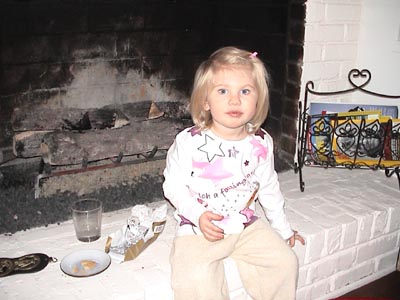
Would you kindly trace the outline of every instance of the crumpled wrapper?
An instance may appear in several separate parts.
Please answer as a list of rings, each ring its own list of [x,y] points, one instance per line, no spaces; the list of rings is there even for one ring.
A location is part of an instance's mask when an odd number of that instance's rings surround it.
[[[105,252],[109,254],[113,261],[120,263],[134,259],[145,249],[159,237],[165,227],[167,212],[167,204],[163,204],[155,208],[145,205],[136,205],[131,210],[131,215],[127,220],[126,224],[120,229],[114,233],[110,234],[106,242]]]

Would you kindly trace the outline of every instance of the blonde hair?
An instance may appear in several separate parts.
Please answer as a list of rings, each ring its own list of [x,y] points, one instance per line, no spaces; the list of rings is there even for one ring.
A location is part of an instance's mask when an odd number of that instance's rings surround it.
[[[195,125],[200,129],[205,129],[210,128],[212,121],[212,117],[210,112],[205,110],[204,106],[207,96],[207,88],[217,70],[224,67],[250,67],[258,92],[257,110],[255,115],[246,126],[247,133],[254,133],[261,127],[267,116],[269,108],[269,88],[268,90],[269,77],[268,73],[262,61],[254,53],[233,47],[223,47],[211,54],[209,58],[201,63],[197,70],[195,75],[193,89],[190,100],[190,109],[192,118]]]

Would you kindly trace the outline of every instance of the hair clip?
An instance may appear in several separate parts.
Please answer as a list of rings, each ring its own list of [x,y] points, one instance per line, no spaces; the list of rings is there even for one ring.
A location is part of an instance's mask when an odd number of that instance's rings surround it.
[[[258,52],[255,52],[251,53],[249,57],[255,58],[253,57],[256,57],[258,54]]]

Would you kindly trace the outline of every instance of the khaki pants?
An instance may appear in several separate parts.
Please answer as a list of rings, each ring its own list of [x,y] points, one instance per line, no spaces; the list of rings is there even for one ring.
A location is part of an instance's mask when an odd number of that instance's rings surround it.
[[[229,294],[227,288],[224,271],[223,259],[229,257],[235,260],[243,285],[249,295],[256,300],[295,300],[296,285],[298,272],[298,263],[297,256],[282,238],[265,221],[259,220],[246,228],[241,234],[228,235],[222,240],[214,242],[209,242],[201,235],[176,237],[174,243],[171,254],[172,276],[172,285],[175,300],[229,300]]]

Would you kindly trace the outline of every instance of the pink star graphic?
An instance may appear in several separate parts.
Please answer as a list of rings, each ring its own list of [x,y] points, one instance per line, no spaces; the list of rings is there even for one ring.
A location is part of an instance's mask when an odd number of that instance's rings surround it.
[[[210,164],[207,162],[202,162],[196,161],[192,159],[192,167],[195,168],[203,169],[207,167]]]
[[[194,126],[187,131],[190,132],[192,137],[196,135],[198,135],[202,136],[201,130],[199,129],[195,126]]]
[[[251,142],[252,145],[255,150],[255,156],[257,156],[258,160],[259,161],[260,161],[260,157],[264,159],[265,161],[268,151],[268,149],[261,144],[257,139],[253,139]]]
[[[242,210],[241,209],[240,214],[241,214],[245,216],[247,220],[248,223],[252,218],[254,215],[254,211],[252,209],[246,208]]]
[[[222,159],[218,159],[213,163],[208,164],[208,166],[204,168],[204,172],[198,177],[200,177],[213,180],[213,183],[217,183],[221,180],[225,178],[228,178],[232,176],[232,173],[223,170],[222,161]]]

